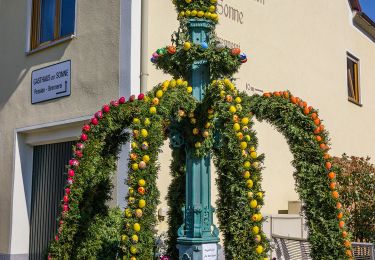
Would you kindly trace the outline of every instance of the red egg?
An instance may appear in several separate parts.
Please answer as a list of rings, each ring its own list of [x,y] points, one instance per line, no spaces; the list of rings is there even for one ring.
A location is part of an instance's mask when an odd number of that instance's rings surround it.
[[[118,102],[120,103],[118,104],[124,104],[126,101],[125,97],[120,97]]]

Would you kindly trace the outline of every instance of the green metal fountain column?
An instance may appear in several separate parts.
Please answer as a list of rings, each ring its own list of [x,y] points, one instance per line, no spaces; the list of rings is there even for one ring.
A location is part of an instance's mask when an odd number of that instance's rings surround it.
[[[190,259],[197,260],[217,260],[218,251],[218,230],[213,224],[213,215],[214,209],[211,205],[211,182],[210,155],[203,158],[197,158],[193,157],[194,148],[188,146],[186,149],[187,154],[186,165],[186,204],[184,210],[184,223],[179,230],[178,246],[180,259],[186,260]],[[194,63],[191,69],[191,73],[189,81],[193,88],[193,94],[200,102],[204,96],[204,91],[210,82],[209,65],[205,59]],[[208,43],[212,25],[209,21],[205,21],[197,19],[191,19],[188,24],[189,31],[192,42],[197,45],[201,45],[201,43]]]

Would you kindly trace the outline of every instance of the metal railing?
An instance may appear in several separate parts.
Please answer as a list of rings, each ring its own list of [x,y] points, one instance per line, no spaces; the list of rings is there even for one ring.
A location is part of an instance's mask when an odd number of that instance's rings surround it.
[[[289,237],[276,235],[272,234],[272,239],[275,245],[275,250],[277,258],[277,260],[308,260],[312,259],[310,256],[310,245],[306,239]]]
[[[274,250],[276,254],[276,260],[312,260],[310,253],[310,245],[307,240],[308,239],[289,237],[272,234],[272,241],[274,244]],[[375,260],[375,251],[374,244],[368,243],[362,243],[352,242],[353,254],[354,260]]]
[[[352,243],[353,253],[354,259],[359,260],[375,260],[375,251],[374,244],[368,243],[360,243],[354,242]]]

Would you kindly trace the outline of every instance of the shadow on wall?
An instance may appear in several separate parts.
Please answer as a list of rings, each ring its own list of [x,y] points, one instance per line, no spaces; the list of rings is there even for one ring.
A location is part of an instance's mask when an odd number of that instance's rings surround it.
[[[28,14],[27,1],[8,1],[0,0],[0,33],[1,37],[0,48],[0,111],[8,102],[13,94],[20,86],[25,77],[31,74],[30,70],[36,69],[50,62],[59,61],[64,54],[66,49],[69,44],[69,41],[58,45],[52,48],[37,52],[31,55],[26,55],[27,32],[28,28],[27,22]],[[31,98],[29,96],[31,92],[31,77],[26,83],[29,95],[25,95],[24,99],[30,102]],[[17,102],[21,102],[24,100],[20,100]]]

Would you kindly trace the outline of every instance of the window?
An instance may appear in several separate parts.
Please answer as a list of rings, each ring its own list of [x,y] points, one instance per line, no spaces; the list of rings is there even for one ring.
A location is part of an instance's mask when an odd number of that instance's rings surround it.
[[[31,49],[34,49],[52,42],[74,34],[75,22],[75,5],[76,0],[33,0],[32,11],[31,43]]]
[[[360,104],[360,98],[359,77],[359,60],[352,55],[348,53],[347,56],[347,79],[348,93],[348,97],[349,101],[351,101],[357,104]]]

